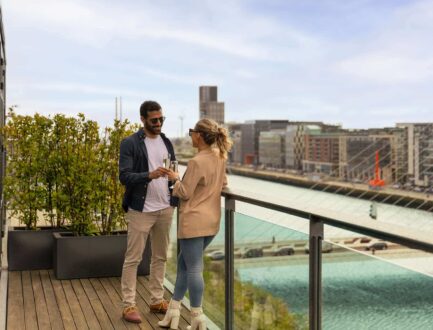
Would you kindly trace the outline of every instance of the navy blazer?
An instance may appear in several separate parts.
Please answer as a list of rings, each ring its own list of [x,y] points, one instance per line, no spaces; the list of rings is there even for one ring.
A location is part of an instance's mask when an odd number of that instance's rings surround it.
[[[126,213],[129,208],[142,212],[147,193],[148,184],[151,180],[149,177],[149,172],[148,155],[144,140],[146,138],[144,130],[140,128],[140,130],[124,139],[121,143],[120,147],[119,170],[119,179],[122,184],[125,185],[125,191],[122,203],[122,207]],[[172,161],[176,160],[173,146],[170,140],[162,133],[160,133]],[[170,189],[171,185],[169,181],[170,200],[170,205],[177,206],[178,202],[178,198],[172,196],[172,189]]]

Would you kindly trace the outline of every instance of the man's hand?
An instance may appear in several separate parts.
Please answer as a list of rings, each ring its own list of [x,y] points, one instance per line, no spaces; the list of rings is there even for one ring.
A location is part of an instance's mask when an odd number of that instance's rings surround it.
[[[160,177],[165,175],[166,174],[161,171],[162,168],[160,168],[156,169],[156,170],[149,173],[149,178],[153,180],[153,179],[157,179],[160,178]]]

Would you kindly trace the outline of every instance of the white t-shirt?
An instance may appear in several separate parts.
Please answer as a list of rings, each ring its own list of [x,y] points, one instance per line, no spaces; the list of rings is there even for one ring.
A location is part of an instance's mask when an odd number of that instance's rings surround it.
[[[160,178],[151,180],[148,185],[146,199],[143,208],[143,212],[152,212],[164,209],[170,207],[170,198],[168,186],[168,177],[160,177]],[[155,170],[159,167],[163,167],[163,159],[169,154],[162,138],[159,134],[156,138],[145,137],[144,142],[147,150],[149,167],[149,173]]]

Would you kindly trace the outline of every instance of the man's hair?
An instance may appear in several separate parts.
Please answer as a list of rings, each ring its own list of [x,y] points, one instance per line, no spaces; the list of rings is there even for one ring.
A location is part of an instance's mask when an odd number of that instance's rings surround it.
[[[161,108],[160,104],[154,101],[146,101],[142,103],[140,107],[140,115],[144,117],[145,118],[147,118],[148,114],[148,112],[156,111],[160,111],[161,109]]]

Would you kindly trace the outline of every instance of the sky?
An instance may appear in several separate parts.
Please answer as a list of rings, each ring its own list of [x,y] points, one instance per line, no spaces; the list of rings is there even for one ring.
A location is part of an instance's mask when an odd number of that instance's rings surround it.
[[[153,1],[141,0],[1,0],[6,39],[7,73],[7,106],[17,105],[19,114],[61,114],[74,115],[81,112],[104,127],[111,124],[115,115],[115,96],[123,98],[123,118],[139,123],[139,106],[145,100],[155,100],[160,103],[167,119],[163,129],[171,137],[183,135],[199,118],[198,93],[199,85],[218,85],[218,100],[225,103],[226,121],[242,122],[255,119],[284,119],[300,121],[322,121],[332,124],[341,124],[346,128],[391,127],[397,122],[433,122],[433,1],[373,0],[168,0]],[[182,133],[180,116],[184,118]]]

